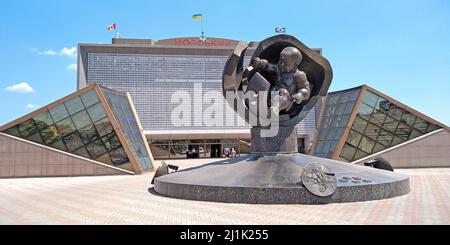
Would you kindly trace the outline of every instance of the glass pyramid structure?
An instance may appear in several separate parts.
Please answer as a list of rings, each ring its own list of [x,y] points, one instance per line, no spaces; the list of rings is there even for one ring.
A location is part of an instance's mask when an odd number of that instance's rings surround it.
[[[350,162],[357,160],[434,131],[441,128],[446,128],[446,126],[380,92],[366,85],[346,90],[329,93],[326,100],[321,121],[319,123],[319,127],[317,139],[313,148],[313,155],[322,157]]]
[[[109,89],[96,84],[92,84],[57,101],[41,108],[7,124],[0,127],[1,132],[66,152],[139,174],[145,171],[154,169],[155,164],[129,94]]]

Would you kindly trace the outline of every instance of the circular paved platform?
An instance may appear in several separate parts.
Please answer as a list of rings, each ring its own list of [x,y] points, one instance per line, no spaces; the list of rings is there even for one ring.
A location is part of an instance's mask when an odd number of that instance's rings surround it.
[[[365,201],[389,198],[406,194],[410,192],[409,177],[398,173],[366,167],[338,161],[299,154],[288,154],[266,155],[251,154],[243,157],[221,161],[188,169],[156,178],[154,187],[157,192],[165,196],[193,200],[234,203],[285,204],[318,204]],[[336,190],[329,196],[323,197],[317,196],[308,191],[302,183],[301,178],[304,167],[311,163],[318,163],[330,169],[336,175]]]

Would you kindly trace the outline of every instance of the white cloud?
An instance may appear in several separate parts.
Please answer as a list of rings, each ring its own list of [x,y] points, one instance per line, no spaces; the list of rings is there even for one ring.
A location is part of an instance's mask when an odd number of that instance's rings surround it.
[[[59,55],[64,56],[72,57],[76,57],[77,51],[78,50],[74,47],[70,47],[72,48],[63,48],[59,53]]]
[[[5,87],[6,91],[16,92],[27,93],[34,93],[35,91],[29,84],[25,82],[22,82],[11,86]]]
[[[77,69],[77,64],[69,64],[71,65],[67,66],[67,70],[72,71],[70,70],[76,71]]]
[[[33,109],[39,107],[37,105],[33,104],[28,104],[27,103],[26,108]]]
[[[77,48],[75,47],[67,48],[65,47],[59,51],[55,51],[51,49],[45,50],[47,51],[42,51],[37,52],[38,50],[39,49],[32,49],[33,52],[36,52],[40,55],[53,56],[61,56],[72,57],[76,57],[77,55]]]

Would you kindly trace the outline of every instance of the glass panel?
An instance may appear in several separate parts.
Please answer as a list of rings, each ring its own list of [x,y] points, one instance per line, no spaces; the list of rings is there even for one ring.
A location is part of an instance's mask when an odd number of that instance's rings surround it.
[[[63,142],[65,143],[68,150],[72,152],[73,151],[76,149],[80,148],[83,144],[80,135],[76,132],[63,138]]]
[[[387,147],[377,143],[374,148],[373,153],[376,153],[381,151],[387,148]]]
[[[87,109],[88,112],[90,117],[91,117],[92,121],[95,122],[107,116],[101,103],[99,103]]]
[[[60,139],[60,137],[57,129],[55,125],[52,125],[47,128],[41,131],[41,135],[46,144],[50,144]]]
[[[106,153],[102,155],[96,159],[98,161],[109,165],[113,165],[113,163],[110,157],[109,153]]]
[[[389,112],[388,114],[394,118],[398,120],[400,120],[403,113],[403,109],[400,108],[393,104],[391,104],[390,107]]]
[[[381,130],[377,140],[380,143],[386,146],[390,146],[392,142],[394,136],[392,134],[385,130]]]
[[[92,123],[86,111],[84,110],[83,110],[74,115],[72,115],[73,122],[74,122],[77,128],[78,129],[79,129],[83,128]]]
[[[94,89],[93,89],[89,91],[80,96],[86,108],[99,102],[99,100],[96,93]]]
[[[348,102],[347,101],[346,106],[344,113],[347,114],[351,114],[351,113],[353,110],[354,106],[354,102]]]
[[[375,109],[376,109],[383,112],[387,112],[387,111],[389,107],[389,102],[385,99],[381,97],[378,97],[379,99],[375,107]]]
[[[376,107],[376,106],[379,98],[380,97],[369,91],[366,91],[365,96],[364,94],[363,102],[372,107]]]
[[[367,121],[358,116],[357,116],[354,121],[352,127],[355,130],[361,133],[363,133],[365,130],[368,123]]]
[[[400,138],[405,139],[405,140],[409,138],[410,130],[410,129],[406,124],[400,123],[396,131],[396,136],[398,136]]]
[[[334,114],[335,116],[339,116],[344,114],[346,105],[346,103],[339,103],[337,106],[337,108]]]
[[[80,98],[81,97],[76,97],[66,102],[65,103],[67,109],[70,115],[72,115],[84,109],[83,103],[82,102]]]
[[[427,130],[427,132],[431,132],[440,128],[441,127],[435,126],[437,125],[430,124],[430,125]]]
[[[63,137],[72,133],[76,130],[75,127],[75,126],[70,118],[67,118],[61,121],[56,123],[56,125],[61,136]]]
[[[356,153],[356,148],[350,145],[346,144],[345,144],[340,155],[340,157],[342,157],[350,161],[352,161],[355,153]]]
[[[17,126],[16,126],[9,128],[4,131],[5,133],[15,136],[20,137],[19,131]]]
[[[113,128],[108,118],[105,118],[95,123],[95,126],[97,130],[99,135],[102,136],[110,133],[113,132]]]
[[[356,147],[358,146],[362,137],[362,135],[353,130],[350,130],[348,137],[346,141],[348,143]]]
[[[78,130],[81,137],[84,143],[86,144],[94,140],[98,139],[98,135],[94,126],[95,125],[88,125],[88,126],[82,129]]]
[[[359,150],[357,150],[355,155],[353,159],[353,161],[363,158],[369,155],[369,154],[366,153],[366,152]]]
[[[109,152],[111,160],[115,166],[120,165],[129,162],[129,159],[123,148],[118,148]]]
[[[420,132],[425,133],[429,125],[429,123],[428,122],[423,120],[419,118],[417,118],[414,124],[414,128],[415,128],[420,131]]]
[[[375,144],[375,141],[370,139],[366,137],[362,137],[360,144],[358,148],[368,153],[371,153],[373,148]]]
[[[124,137],[126,138],[129,145],[133,150],[133,156],[128,157],[134,157],[139,161],[139,165],[144,169],[151,169],[152,167],[151,161],[145,144],[147,144],[146,140],[142,136],[142,134],[137,122],[131,105],[126,94],[121,93],[111,90],[105,88],[101,88],[107,99],[109,105],[122,130]]]
[[[64,104],[62,104],[60,105],[55,107],[49,111],[51,116],[53,120],[54,121],[56,122],[68,117],[69,115],[69,114]]]
[[[389,116],[387,116],[383,124],[383,128],[391,132],[395,132],[397,128],[399,122],[395,119]]]
[[[56,142],[51,144],[51,147],[64,151],[67,151],[67,149],[63,142],[60,140],[56,141]]]
[[[74,151],[73,154],[87,158],[91,158],[85,147],[84,146]]]
[[[364,133],[364,135],[370,137],[371,139],[376,140],[381,129],[377,126],[371,123],[369,123]]]
[[[114,133],[112,133],[102,138],[102,140],[108,151],[109,151],[116,148],[121,147],[121,144],[116,134]]]
[[[39,133],[38,132],[34,134],[29,136],[30,137],[25,138],[27,139],[34,142],[43,144],[43,141]]]
[[[404,123],[411,127],[413,126],[416,118],[417,117],[412,114],[408,112],[404,112],[402,116],[400,121],[403,123]]]
[[[39,129],[43,129],[53,124],[53,120],[52,120],[48,111],[44,111],[44,112],[38,115],[33,118]]]
[[[412,129],[411,132],[409,139],[412,139],[417,137],[423,135],[422,133],[414,129]]]
[[[94,159],[97,158],[106,152],[106,150],[101,140],[97,140],[85,146],[90,154]]]
[[[358,115],[363,118],[369,121],[371,113],[375,110],[373,108],[363,103],[361,103],[359,109]]]
[[[393,146],[404,142],[407,140],[405,139],[403,139],[398,137],[394,137],[392,144]]]
[[[29,119],[29,120],[23,122],[18,125],[18,128],[20,133],[22,137],[27,137],[32,134],[36,133],[38,129],[33,119]]]
[[[380,127],[382,126],[384,121],[386,118],[386,114],[383,113],[379,111],[375,111],[372,115],[370,119],[370,122],[375,124]]]

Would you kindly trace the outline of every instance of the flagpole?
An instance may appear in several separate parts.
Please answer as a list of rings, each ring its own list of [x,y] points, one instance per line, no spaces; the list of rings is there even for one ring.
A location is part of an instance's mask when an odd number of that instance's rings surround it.
[[[202,14],[201,21],[201,40],[205,41],[203,40],[205,40],[204,36],[203,23],[203,16]]]

